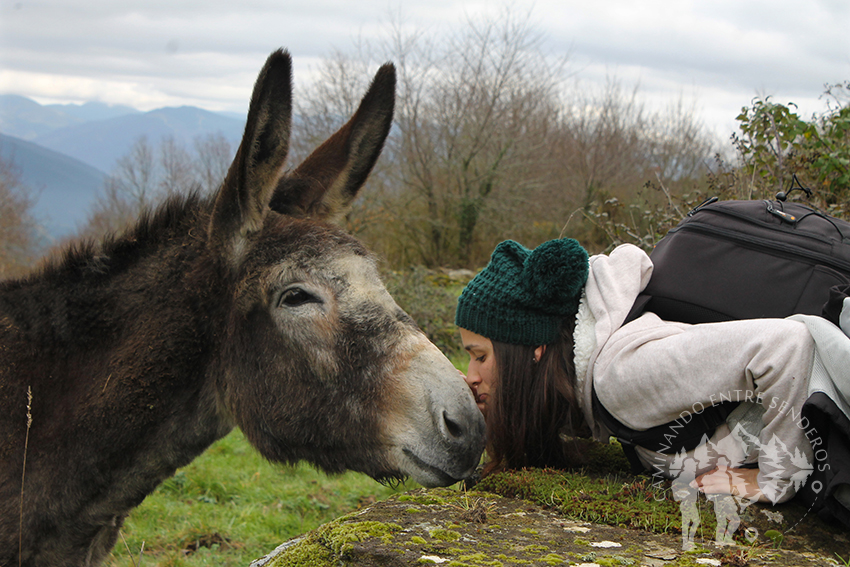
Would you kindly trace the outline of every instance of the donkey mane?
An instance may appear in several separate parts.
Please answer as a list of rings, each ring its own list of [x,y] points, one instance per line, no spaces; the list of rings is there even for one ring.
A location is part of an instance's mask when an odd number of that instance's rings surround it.
[[[90,238],[72,242],[47,257],[41,265],[25,278],[32,281],[43,278],[50,280],[56,277],[81,277],[85,275],[116,273],[127,268],[148,252],[159,247],[165,242],[177,236],[183,237],[188,227],[196,223],[201,214],[208,215],[212,204],[211,198],[202,196],[197,189],[184,194],[174,194],[157,206],[145,208],[135,223],[125,228],[96,239]],[[203,233],[196,238],[203,239]]]

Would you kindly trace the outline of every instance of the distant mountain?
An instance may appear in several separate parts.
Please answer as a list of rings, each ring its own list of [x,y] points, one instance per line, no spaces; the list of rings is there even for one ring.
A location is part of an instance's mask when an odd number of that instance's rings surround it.
[[[86,220],[88,213],[104,185],[105,174],[92,166],[67,156],[15,137],[0,134],[0,154],[5,159],[13,161],[20,170],[23,182],[32,190],[37,201],[34,210],[35,215],[53,238],[58,239],[71,233]]]
[[[58,129],[87,122],[104,120],[130,114],[138,114],[141,112],[128,106],[112,105],[96,102],[88,102],[84,104],[62,104],[42,105],[28,98],[16,95],[0,95],[0,133],[31,141],[39,136]]]
[[[95,102],[83,104],[42,105],[28,98],[15,95],[0,95],[0,156],[12,157],[22,171],[24,180],[36,192],[40,191],[36,211],[52,236],[64,236],[85,221],[87,214],[102,188],[105,175],[113,171],[117,160],[128,153],[139,138],[145,135],[155,150],[164,137],[171,137],[191,152],[195,138],[221,134],[235,151],[241,139],[245,118],[237,114],[209,112],[195,107],[163,108],[144,113],[126,106],[112,106]]]
[[[218,115],[237,120],[244,125],[246,118],[246,114],[242,113],[233,112],[227,111],[216,112]]]
[[[220,133],[230,142],[232,147],[238,147],[244,127],[244,120],[239,120],[193,107],[184,106],[177,108],[163,108],[144,113],[124,115],[109,119],[72,125],[47,132],[32,139],[35,143],[58,152],[66,154],[106,172],[113,171],[117,159],[127,154],[135,141],[142,136],[147,136],[149,142],[156,147],[164,137],[172,137],[179,143],[191,149],[195,137]]]
[[[83,122],[104,120],[131,114],[138,114],[142,112],[128,106],[120,105],[110,105],[99,102],[87,102],[81,105],[75,104],[70,104],[58,105],[60,104],[46,105],[44,108],[56,110],[63,113],[68,116]]]
[[[45,107],[30,99],[15,95],[0,95],[0,133],[26,140],[30,140],[54,130],[81,123],[81,119],[67,114],[55,108]]]

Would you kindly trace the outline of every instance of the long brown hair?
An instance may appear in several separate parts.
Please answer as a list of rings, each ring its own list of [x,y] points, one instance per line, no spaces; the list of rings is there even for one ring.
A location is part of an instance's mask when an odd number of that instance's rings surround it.
[[[574,443],[569,442],[579,434],[584,422],[577,404],[573,356],[573,339],[574,321],[570,318],[563,321],[559,336],[552,344],[547,345],[539,361],[534,361],[535,347],[511,344],[492,341],[498,377],[486,418],[488,461],[484,469],[484,475],[501,470],[528,467],[545,467],[566,468],[581,464],[582,459]]]

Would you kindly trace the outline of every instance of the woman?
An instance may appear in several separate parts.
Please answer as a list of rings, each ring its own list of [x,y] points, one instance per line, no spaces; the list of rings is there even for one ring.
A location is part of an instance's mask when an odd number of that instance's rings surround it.
[[[598,440],[607,441],[611,434],[594,405],[594,396],[608,413],[629,428],[643,430],[688,418],[721,401],[741,402],[737,410],[697,448],[661,454],[638,446],[637,453],[644,467],[673,479],[682,472],[686,461],[696,463],[696,483],[706,494],[727,494],[777,503],[790,499],[805,481],[807,466],[816,466],[811,435],[800,415],[816,355],[816,345],[809,328],[821,324],[805,319],[766,319],[695,325],[664,321],[651,312],[623,324],[638,294],[647,284],[653,267],[649,257],[637,247],[623,244],[608,255],[589,256],[574,239],[551,240],[532,251],[510,240],[496,247],[487,267],[470,282],[459,299],[456,320],[471,361],[466,379],[487,421],[489,462],[484,473],[504,468],[567,466],[581,459],[567,439],[589,433]],[[714,474],[721,463],[731,465]]]

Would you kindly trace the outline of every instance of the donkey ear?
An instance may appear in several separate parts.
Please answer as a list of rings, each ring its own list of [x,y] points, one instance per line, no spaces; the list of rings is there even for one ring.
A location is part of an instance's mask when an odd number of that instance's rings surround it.
[[[339,220],[347,211],[373,167],[382,149],[392,123],[395,95],[396,76],[394,65],[387,63],[380,68],[352,118],[333,135],[320,146],[291,173],[281,179],[270,204],[271,209],[282,214],[297,216],[308,216],[333,222]]]
[[[248,235],[262,227],[267,206],[280,179],[289,146],[292,106],[291,58],[287,51],[277,50],[270,55],[259,75],[255,84],[249,109],[243,138],[223,184],[216,198],[209,229],[210,245],[233,258]]]

